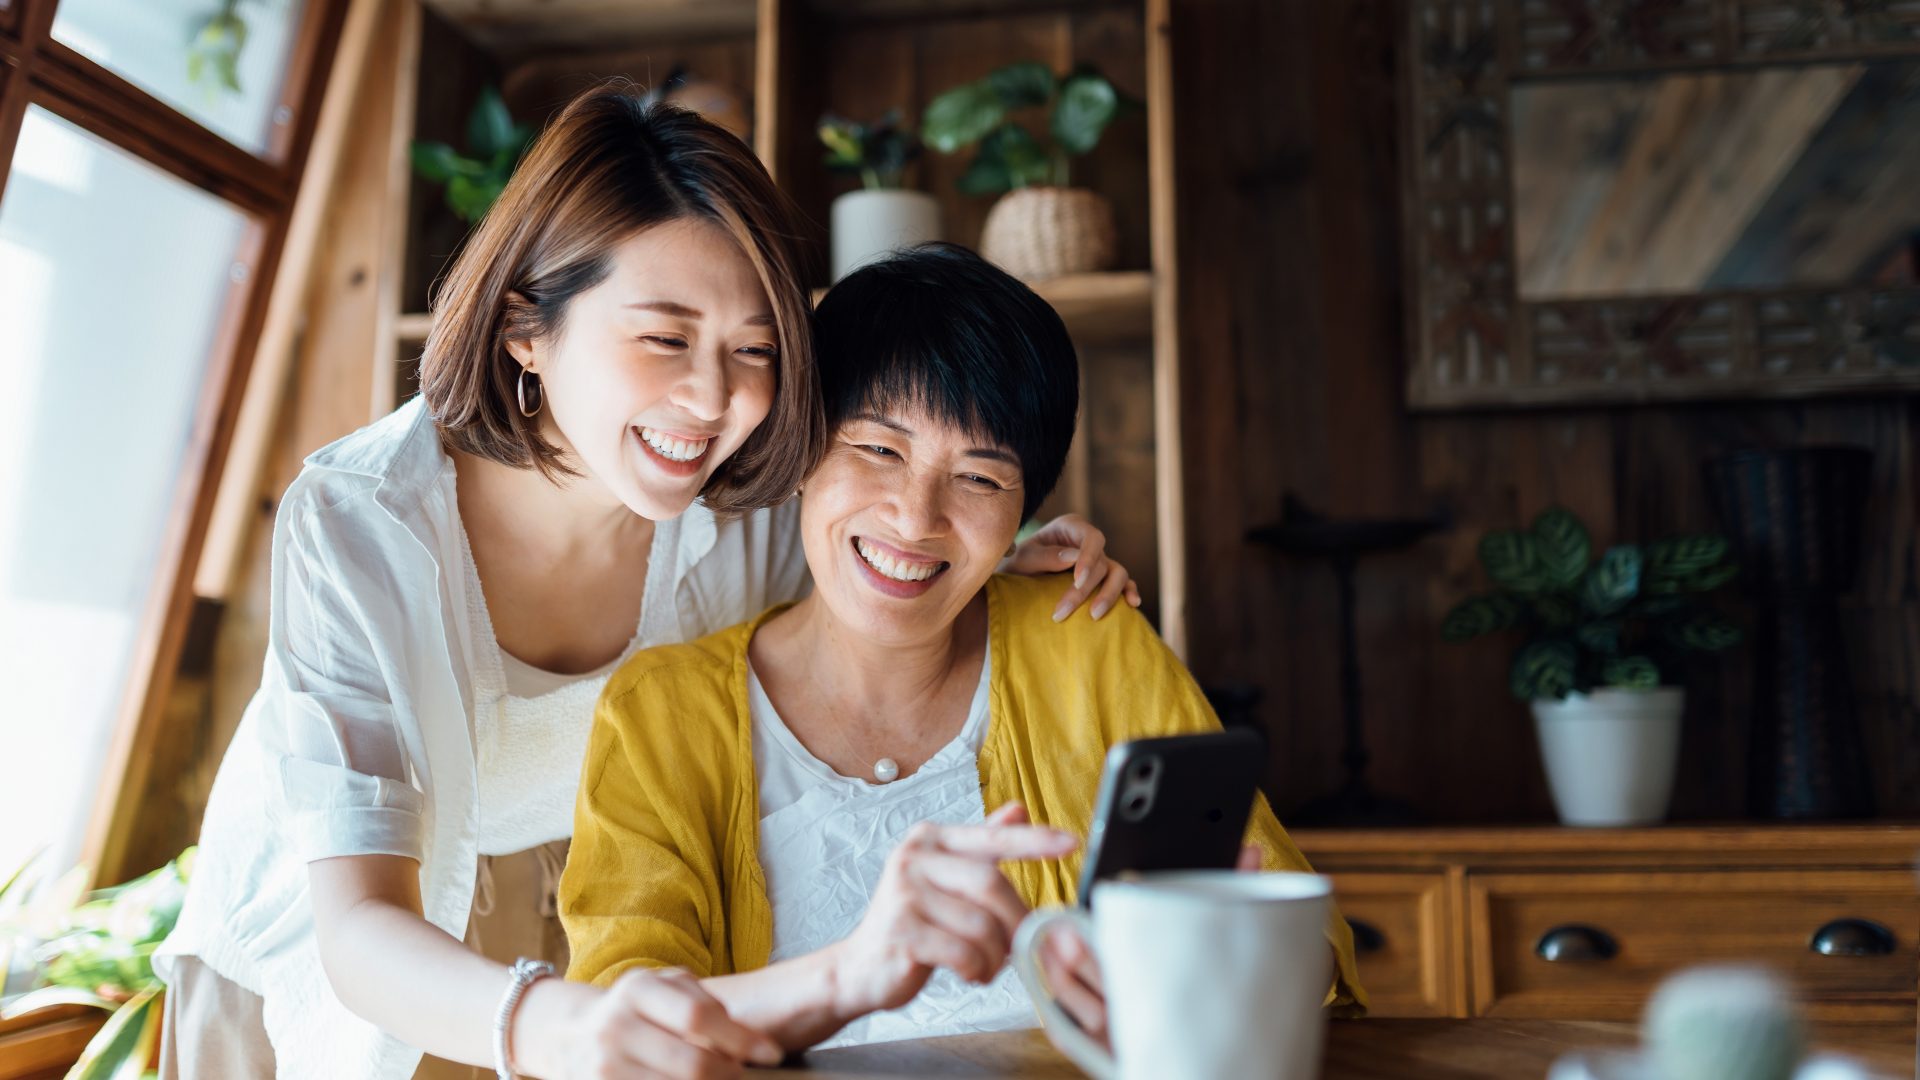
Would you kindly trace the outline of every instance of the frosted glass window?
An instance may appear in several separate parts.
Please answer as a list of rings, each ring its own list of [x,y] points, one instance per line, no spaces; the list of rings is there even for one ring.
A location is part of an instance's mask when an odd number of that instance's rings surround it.
[[[290,122],[290,116],[276,116],[283,78],[305,0],[59,0],[52,29],[55,39],[122,77],[240,147],[259,154],[267,145],[274,124]]]
[[[41,868],[56,873],[77,862],[110,731],[118,715],[140,621],[156,587],[161,553],[212,348],[249,220],[241,212],[34,106],[26,112],[0,210],[0,486],[0,768],[0,879],[35,851],[46,849]]]

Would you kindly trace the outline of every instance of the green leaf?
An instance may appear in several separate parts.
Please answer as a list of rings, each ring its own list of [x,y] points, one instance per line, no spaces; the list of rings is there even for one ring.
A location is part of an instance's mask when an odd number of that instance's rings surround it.
[[[986,81],[993,88],[1004,108],[1011,110],[1045,104],[1053,95],[1056,88],[1054,74],[1045,64],[1034,61],[1024,61],[1005,66],[990,74]]]
[[[1510,673],[1510,690],[1520,700],[1532,700],[1544,698],[1561,699],[1574,688],[1577,653],[1572,644],[1558,639],[1532,642],[1516,653]]]
[[[1704,611],[1666,628],[1666,636],[1674,644],[1684,648],[1702,651],[1721,651],[1739,643],[1743,636],[1738,626],[1717,613]]]
[[[1647,576],[1656,579],[1678,579],[1692,576],[1721,561],[1727,555],[1728,545],[1723,537],[1712,535],[1699,535],[1662,540],[1648,546],[1646,554]]]
[[[483,88],[468,118],[466,133],[468,152],[480,159],[490,158],[501,150],[515,146],[516,126],[496,87],[488,86]]]
[[[982,149],[996,154],[1005,162],[1011,186],[1017,188],[1046,182],[1050,177],[1052,163],[1043,147],[1023,128],[1013,124],[1005,124],[988,135],[982,142]]]
[[[981,154],[976,157],[955,184],[960,193],[970,195],[993,195],[1011,190],[1012,185],[1006,164],[1000,157]]]
[[[863,165],[863,148],[860,138],[851,125],[823,121],[818,130],[818,136],[829,152],[825,160],[829,166],[846,171],[856,171]]]
[[[1544,586],[1545,576],[1539,561],[1537,541],[1529,532],[1515,530],[1490,533],[1483,537],[1479,545],[1480,559],[1489,576],[1497,583],[1508,589],[1522,593],[1535,593]]]
[[[1052,112],[1051,129],[1057,144],[1072,155],[1087,154],[1097,145],[1104,131],[1118,111],[1118,96],[1112,84],[1102,76],[1090,71],[1078,71],[1067,78],[1061,85],[1059,98]]]
[[[1738,576],[1739,568],[1736,563],[1724,562],[1706,568],[1687,577],[1683,583],[1685,591],[1696,593],[1702,593],[1714,591],[1728,584]]]
[[[965,146],[981,139],[1004,122],[1006,110],[997,92],[989,82],[982,81],[955,88],[940,95],[927,106],[922,119],[922,136],[928,145],[943,153],[953,153]]]
[[[1616,688],[1642,690],[1657,688],[1660,684],[1660,671],[1650,658],[1640,655],[1610,659],[1602,666],[1602,681],[1608,686]]]
[[[1676,594],[1664,594],[1662,595],[1642,596],[1633,606],[1634,613],[1650,619],[1663,619],[1691,609],[1695,602],[1687,597]]]
[[[1578,621],[1580,614],[1578,605],[1571,594],[1556,592],[1539,594],[1531,599],[1535,615],[1548,627],[1555,630],[1564,630]]]
[[[1619,618],[1604,618],[1584,623],[1576,629],[1575,636],[1580,645],[1592,652],[1610,656],[1620,649],[1623,625]]]
[[[1454,607],[1443,620],[1440,631],[1444,640],[1457,642],[1510,628],[1517,620],[1523,608],[1514,597],[1504,592],[1468,598]]]
[[[1596,615],[1611,615],[1623,609],[1639,593],[1642,567],[1642,553],[1635,545],[1621,545],[1608,549],[1587,573],[1581,587],[1581,599],[1587,610]]]
[[[154,988],[139,994],[121,1006],[87,1044],[67,1075],[66,1080],[138,1080],[143,1076],[158,1034],[160,1014],[155,1005],[162,991]]]
[[[1587,529],[1574,514],[1560,507],[1553,507],[1542,512],[1533,522],[1532,531],[1538,545],[1539,558],[1549,583],[1555,587],[1570,588],[1578,583],[1591,558],[1591,540]]]
[[[444,184],[459,175],[478,176],[485,170],[480,162],[466,158],[445,143],[415,141],[411,147],[411,159],[415,171],[425,179]]]
[[[75,1005],[98,1008],[111,1011],[116,1007],[116,1003],[100,996],[90,989],[65,986],[48,986],[22,995],[0,1010],[0,1021],[11,1020],[42,1009],[65,1005]]]
[[[448,184],[446,194],[448,206],[465,221],[476,222],[483,217],[504,187],[503,181],[461,175],[453,178]]]

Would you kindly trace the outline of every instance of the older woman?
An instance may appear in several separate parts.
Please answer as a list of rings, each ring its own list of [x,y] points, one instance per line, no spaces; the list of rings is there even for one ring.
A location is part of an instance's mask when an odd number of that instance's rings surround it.
[[[1015,927],[1033,905],[1070,903],[1105,749],[1127,739],[1219,727],[1195,683],[1134,610],[1052,626],[1059,583],[995,576],[995,567],[1057,479],[1073,432],[1078,382],[1073,348],[1057,315],[1029,290],[962,248],[928,247],[867,267],[839,284],[818,309],[818,352],[831,438],[804,486],[800,530],[815,589],[807,598],[696,642],[642,652],[614,675],[599,703],[559,897],[576,979],[606,984],[635,967],[685,967],[740,1021],[792,1048],[1031,1025],[1030,1003],[1004,963]],[[1262,798],[1248,830],[1269,868],[1307,868]],[[1327,930],[1339,961],[1329,1004],[1362,1007],[1346,924],[1335,915]]]

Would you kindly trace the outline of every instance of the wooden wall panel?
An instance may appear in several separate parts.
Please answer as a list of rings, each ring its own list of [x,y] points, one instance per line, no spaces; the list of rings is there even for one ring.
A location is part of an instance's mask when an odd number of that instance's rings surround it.
[[[1872,447],[1877,463],[1866,533],[1873,539],[1860,586],[1844,605],[1862,717],[1883,815],[1920,815],[1920,600],[1914,535],[1920,480],[1913,461],[1917,405],[1906,398],[1414,416],[1400,404],[1405,348],[1397,179],[1394,4],[1381,0],[1327,6],[1299,0],[1175,0],[1174,14],[1180,153],[1184,461],[1188,514],[1191,662],[1203,683],[1251,685],[1263,695],[1256,715],[1275,737],[1269,786],[1283,810],[1331,787],[1339,777],[1336,612],[1330,572],[1246,545],[1245,529],[1277,517],[1285,491],[1339,516],[1453,515],[1454,528],[1408,552],[1363,561],[1358,580],[1362,674],[1377,786],[1408,798],[1433,821],[1548,821],[1552,813],[1527,710],[1504,689],[1510,642],[1447,645],[1435,627],[1451,603],[1483,585],[1474,548],[1484,531],[1520,524],[1553,502],[1576,510],[1604,543],[1712,528],[1700,470],[1704,459],[1733,448],[1839,442]],[[1738,818],[1744,806],[1751,659],[1738,652],[1693,674],[1675,817]]]

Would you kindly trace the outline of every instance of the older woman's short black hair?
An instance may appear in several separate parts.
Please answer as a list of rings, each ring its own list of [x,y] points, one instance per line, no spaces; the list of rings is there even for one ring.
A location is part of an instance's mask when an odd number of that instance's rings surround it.
[[[1030,519],[1059,479],[1074,431],[1078,405],[1078,372],[1075,348],[1057,312],[1028,287],[965,247],[929,243],[873,262],[851,273],[831,289],[816,311],[816,356],[829,432],[857,414],[916,408],[1014,452],[1021,465],[1025,497],[1022,519]]]

